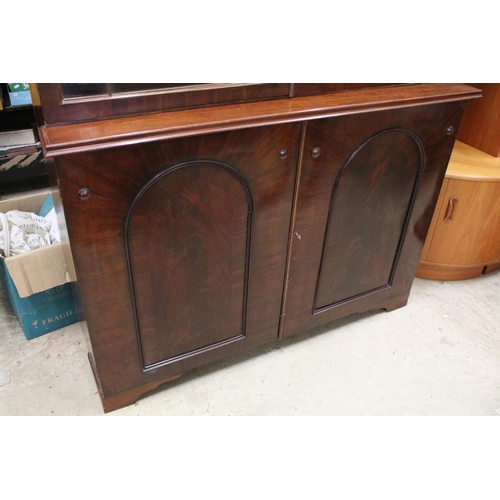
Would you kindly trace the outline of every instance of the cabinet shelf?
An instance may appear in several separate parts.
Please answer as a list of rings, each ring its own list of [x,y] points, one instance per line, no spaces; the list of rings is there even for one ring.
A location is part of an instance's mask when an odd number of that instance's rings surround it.
[[[10,194],[35,189],[47,187],[50,185],[41,147],[37,152],[34,144],[32,148],[21,151],[15,157],[12,150],[7,158],[4,151],[0,157],[0,195]],[[10,106],[0,110],[0,134],[28,129],[33,130],[35,137],[35,144],[38,140],[38,133],[36,120],[33,105],[27,103],[26,105]]]

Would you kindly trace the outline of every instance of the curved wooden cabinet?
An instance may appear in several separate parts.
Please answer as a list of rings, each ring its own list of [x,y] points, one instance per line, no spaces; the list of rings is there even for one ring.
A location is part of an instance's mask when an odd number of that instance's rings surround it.
[[[467,145],[457,141],[452,155],[443,186],[417,272],[418,277],[429,279],[448,280],[460,280],[473,278],[500,268],[500,160]]]
[[[133,403],[140,395],[194,367],[302,331],[352,313],[381,308],[391,310],[406,303],[465,104],[480,93],[467,85],[435,85],[371,87],[334,92],[335,86],[310,86],[298,86],[301,96],[242,103],[69,124],[45,123],[39,128],[52,177],[60,188],[78,279],[89,342],[90,358],[106,412]],[[43,93],[53,96],[46,106],[54,106],[55,90],[44,86]],[[76,122],[85,112],[84,103],[78,101]],[[65,120],[71,106],[63,103]],[[106,113],[114,108],[108,102]]]

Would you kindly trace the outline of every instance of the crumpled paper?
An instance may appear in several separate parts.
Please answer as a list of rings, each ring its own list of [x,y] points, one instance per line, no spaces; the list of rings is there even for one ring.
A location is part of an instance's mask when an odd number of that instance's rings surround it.
[[[0,252],[4,257],[8,257],[21,254],[51,244],[51,239],[49,234],[52,223],[45,218],[30,212],[24,212],[17,210],[13,210],[5,213],[0,213]]]

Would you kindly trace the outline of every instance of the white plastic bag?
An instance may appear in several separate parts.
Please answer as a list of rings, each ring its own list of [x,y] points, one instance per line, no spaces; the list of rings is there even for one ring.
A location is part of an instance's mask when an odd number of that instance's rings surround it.
[[[29,212],[22,212],[18,210],[13,210],[5,213],[0,213],[0,252],[4,257],[8,257],[21,254],[51,244],[49,232],[52,224],[45,218]]]

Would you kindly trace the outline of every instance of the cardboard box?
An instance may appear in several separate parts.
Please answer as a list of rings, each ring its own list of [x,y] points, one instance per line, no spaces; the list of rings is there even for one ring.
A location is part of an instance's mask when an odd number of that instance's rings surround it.
[[[31,94],[29,88],[29,83],[8,83],[9,97],[11,102],[11,106],[26,105],[32,104]]]
[[[76,280],[76,276],[68,242],[61,242],[22,254],[7,258],[0,257],[0,281],[4,289],[27,339],[32,339],[73,323],[77,321],[76,309],[71,289],[71,282]],[[45,191],[32,194],[0,200],[0,213],[15,209],[23,211],[38,213],[49,192]]]

